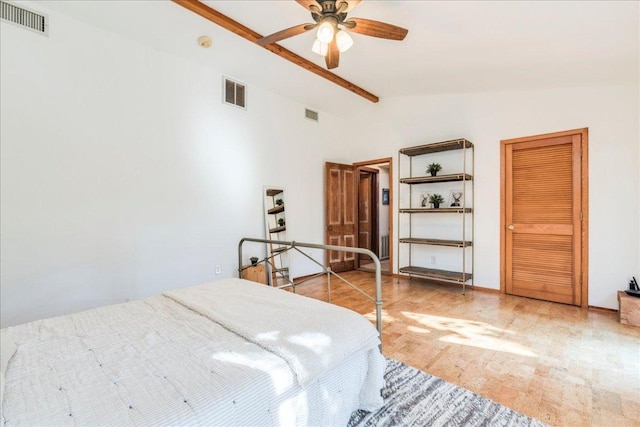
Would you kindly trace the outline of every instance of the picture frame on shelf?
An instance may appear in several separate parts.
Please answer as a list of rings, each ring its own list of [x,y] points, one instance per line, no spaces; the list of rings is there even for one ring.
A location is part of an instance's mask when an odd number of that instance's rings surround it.
[[[464,192],[461,190],[450,190],[449,201],[449,207],[454,208],[463,208],[464,206]]]
[[[433,204],[429,201],[430,198],[433,193],[427,192],[422,192],[420,195],[420,207],[425,208],[433,208]]]

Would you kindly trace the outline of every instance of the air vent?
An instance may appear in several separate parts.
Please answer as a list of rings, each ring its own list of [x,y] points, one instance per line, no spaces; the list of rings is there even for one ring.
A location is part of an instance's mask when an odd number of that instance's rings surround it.
[[[0,18],[4,21],[11,23],[38,33],[42,35],[48,36],[48,16],[27,9],[23,7],[19,7],[4,1],[0,1]]]
[[[224,77],[223,79],[224,85],[224,101],[225,103],[233,105],[246,109],[246,85],[243,84]]]
[[[306,118],[317,122],[318,120],[319,122],[319,113],[315,111],[309,109],[305,109],[305,116]]]

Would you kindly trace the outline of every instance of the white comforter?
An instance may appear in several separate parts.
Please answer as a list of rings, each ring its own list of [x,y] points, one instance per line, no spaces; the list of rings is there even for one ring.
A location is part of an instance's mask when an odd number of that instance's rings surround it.
[[[223,326],[237,334],[286,360],[295,374],[300,385],[305,385],[352,354],[361,350],[369,351],[375,361],[378,346],[380,342],[377,332],[368,320],[355,312],[317,300],[274,289],[266,286],[258,286],[253,282],[234,279],[227,279],[218,282],[164,293],[164,295]],[[374,406],[378,403],[372,396]]]
[[[358,352],[331,356],[326,366],[334,366],[329,371],[319,373],[312,367],[304,366],[305,360],[316,360],[307,353],[299,360],[302,371],[294,372],[292,362],[267,349],[267,345],[246,340],[223,326],[165,296],[156,296],[145,300],[110,306],[62,317],[33,322],[3,330],[18,346],[7,367],[1,420],[6,426],[19,425],[344,425],[355,408],[372,408],[382,403],[378,392],[383,384],[384,359],[377,350],[375,341]],[[326,306],[328,315],[337,308],[301,297],[295,298],[300,301],[299,312],[309,318]],[[252,288],[270,292],[278,302],[286,292],[235,279],[247,294],[253,294]],[[330,322],[330,337],[340,328],[354,340],[361,338],[353,334],[349,325],[337,325]],[[239,308],[254,322],[261,318],[254,309]],[[263,336],[251,324],[246,333]],[[284,318],[290,323],[296,319]]]

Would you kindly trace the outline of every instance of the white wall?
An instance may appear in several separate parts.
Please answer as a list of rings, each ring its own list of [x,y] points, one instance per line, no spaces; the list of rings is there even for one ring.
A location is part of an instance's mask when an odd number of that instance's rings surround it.
[[[626,288],[631,275],[640,275],[639,257],[640,253],[640,181],[639,177],[640,117],[638,87],[595,87],[580,88],[415,97],[383,100],[379,108],[368,112],[360,118],[361,137],[358,144],[350,145],[346,154],[359,159],[363,150],[376,146],[379,150],[368,157],[393,155],[399,148],[450,139],[465,137],[475,143],[475,283],[480,286],[499,289],[500,141],[504,139],[589,127],[589,221],[589,305],[617,309],[616,291]],[[397,168],[394,168],[396,188],[397,195]]]
[[[397,148],[463,136],[476,143],[476,284],[492,288],[499,288],[499,141],[503,139],[583,127],[590,129],[590,305],[616,308],[615,291],[624,288],[630,275],[639,273],[640,173],[638,88],[611,87],[415,97],[385,100],[364,108],[359,119],[345,121],[322,111],[320,124],[303,119],[303,106],[250,85],[247,112],[221,104],[221,72],[140,45],[44,9],[57,24],[49,39],[2,23],[1,38],[0,291],[1,326],[146,296],[167,289],[235,275],[237,241],[244,236],[264,236],[261,188],[264,184],[282,186],[287,190],[288,228],[297,241],[323,242],[323,161],[351,162],[397,155]],[[222,276],[214,276],[214,265],[222,265]],[[306,266],[293,275],[304,274]]]
[[[298,241],[320,242],[323,238],[323,154],[349,133],[346,122],[323,112],[317,124],[304,118],[304,106],[251,86],[249,81],[247,111],[221,104],[221,72],[140,45],[45,9],[57,25],[48,38],[2,23],[1,27],[1,238],[0,243],[1,327],[26,321],[151,295],[169,288],[186,286],[237,274],[237,243],[242,236],[264,237],[262,188],[265,184],[282,186],[287,190],[288,227]],[[214,276],[215,264],[223,267],[221,276]]]

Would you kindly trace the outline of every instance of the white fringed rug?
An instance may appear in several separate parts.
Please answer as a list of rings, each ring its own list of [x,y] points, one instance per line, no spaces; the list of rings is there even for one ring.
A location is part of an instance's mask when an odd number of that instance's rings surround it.
[[[386,384],[382,391],[384,406],[374,414],[362,410],[354,412],[347,427],[400,426],[523,426],[541,427],[545,425],[539,421],[525,416],[506,407],[446,381],[411,367],[394,359],[389,359],[385,375]]]

